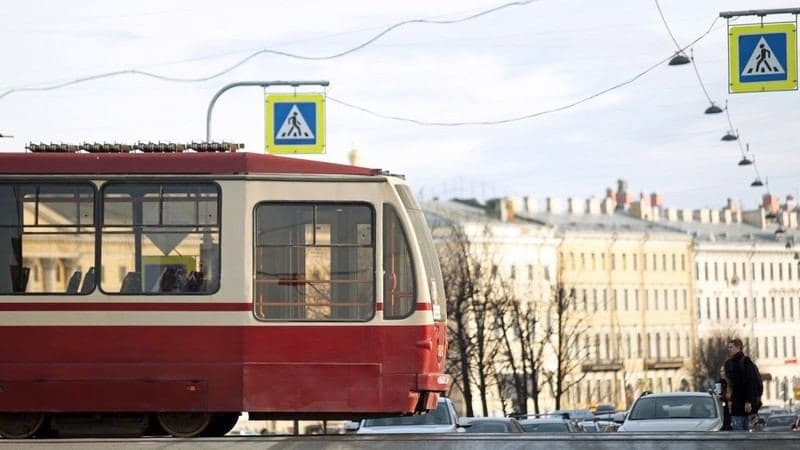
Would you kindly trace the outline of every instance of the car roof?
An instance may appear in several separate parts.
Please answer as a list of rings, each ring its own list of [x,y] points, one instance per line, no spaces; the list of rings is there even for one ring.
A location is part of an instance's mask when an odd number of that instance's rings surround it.
[[[678,392],[669,392],[647,393],[642,395],[638,398],[647,397],[708,397],[712,395],[707,392],[681,391]]]
[[[563,417],[557,416],[552,416],[548,417],[540,417],[524,419],[519,420],[520,424],[537,423],[561,423],[567,421]]]
[[[466,421],[472,422],[483,421],[487,422],[489,421],[510,422],[518,420],[510,417],[501,417],[461,417]]]

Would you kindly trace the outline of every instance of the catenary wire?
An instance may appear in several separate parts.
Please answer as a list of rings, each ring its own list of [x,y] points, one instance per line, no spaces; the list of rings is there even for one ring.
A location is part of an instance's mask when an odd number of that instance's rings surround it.
[[[539,0],[520,0],[506,3],[465,17],[454,19],[414,19],[402,21],[389,26],[371,38],[354,47],[334,54],[321,56],[309,56],[269,49],[261,49],[254,52],[230,66],[218,72],[207,76],[191,78],[170,77],[136,69],[128,69],[109,72],[78,78],[48,86],[26,86],[8,89],[0,94],[0,99],[17,92],[36,92],[53,90],[90,81],[124,75],[138,75],[158,79],[163,81],[191,83],[208,81],[224,75],[236,69],[254,58],[263,54],[271,54],[295,59],[317,61],[335,59],[353,53],[366,47],[397,28],[412,24],[447,25],[469,21],[508,8],[518,6],[524,6]]]

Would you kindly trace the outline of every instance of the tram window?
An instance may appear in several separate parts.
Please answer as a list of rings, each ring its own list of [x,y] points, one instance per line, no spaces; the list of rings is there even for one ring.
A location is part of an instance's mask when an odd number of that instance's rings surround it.
[[[213,183],[190,182],[182,183],[120,183],[106,183],[102,192],[103,205],[100,252],[105,275],[101,281],[101,289],[108,293],[133,294],[173,294],[186,295],[211,293],[218,289],[219,273],[219,187]]]
[[[88,183],[21,183],[0,183],[0,266],[9,269],[0,271],[0,294],[26,293],[31,294],[64,293],[81,294],[79,290],[71,285],[75,283],[74,273],[81,273],[81,268],[94,265],[95,250],[94,237],[94,187]]]
[[[407,237],[396,211],[390,204],[384,204],[384,241],[383,252],[384,290],[383,303],[384,317],[388,319],[397,319],[406,317],[414,311],[416,300],[416,294],[413,269],[408,241]]]
[[[255,290],[254,315],[261,320],[334,321],[367,321],[374,313],[374,282],[375,264],[374,211],[369,205],[346,203],[271,203],[258,204],[255,209],[254,244],[254,266]]]
[[[405,185],[398,185],[397,190],[404,205],[409,214],[415,235],[420,246],[426,275],[428,280],[434,320],[441,321],[446,320],[446,300],[444,296],[444,284],[438,257],[427,221],[424,213],[414,198],[409,187]]]

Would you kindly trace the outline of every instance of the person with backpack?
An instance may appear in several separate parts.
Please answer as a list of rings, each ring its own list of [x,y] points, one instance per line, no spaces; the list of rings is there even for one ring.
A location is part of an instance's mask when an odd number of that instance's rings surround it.
[[[756,414],[761,405],[761,396],[763,392],[763,384],[758,369],[751,359],[743,353],[743,344],[740,338],[733,338],[728,342],[727,349],[729,357],[725,363],[724,368],[730,390],[730,402],[731,430],[736,431],[748,431],[750,420],[750,416]]]

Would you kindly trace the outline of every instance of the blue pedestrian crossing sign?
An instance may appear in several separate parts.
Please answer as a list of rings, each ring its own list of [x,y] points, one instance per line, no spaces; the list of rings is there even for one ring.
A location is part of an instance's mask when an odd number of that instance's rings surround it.
[[[771,24],[754,24],[729,27],[729,93],[794,90],[798,89],[796,23],[773,23]]]
[[[325,143],[325,125],[324,98],[323,94],[271,94],[266,97],[266,151],[271,154],[303,154],[324,153]]]

